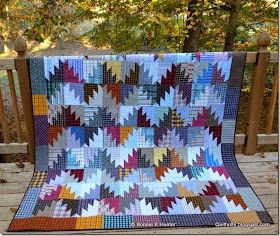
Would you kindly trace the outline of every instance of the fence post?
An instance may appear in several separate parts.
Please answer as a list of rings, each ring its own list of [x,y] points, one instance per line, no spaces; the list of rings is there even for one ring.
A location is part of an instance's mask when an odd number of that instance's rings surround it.
[[[269,106],[267,118],[266,122],[265,133],[270,135],[272,131],[273,122],[274,118],[275,109],[277,100],[278,90],[278,78],[279,74],[278,65],[277,63],[274,70],[273,83],[272,92],[271,94]]]
[[[271,38],[268,32],[262,32],[259,36],[257,42],[258,48],[258,52],[256,60],[253,71],[252,80],[252,84],[250,94],[248,112],[247,128],[245,144],[243,148],[243,154],[250,155],[255,154],[257,145],[257,138],[260,119],[264,96],[265,85],[266,77],[270,54],[267,48],[271,42]]]
[[[18,54],[16,59],[15,60],[15,64],[18,75],[20,90],[22,100],[24,117],[25,127],[27,135],[28,147],[28,149],[30,157],[30,162],[33,163],[35,162],[35,150],[34,133],[33,122],[32,101],[31,88],[30,84],[29,75],[29,71],[27,55],[27,47],[26,40],[22,36],[18,36],[15,41],[14,44],[14,48],[17,53]]]

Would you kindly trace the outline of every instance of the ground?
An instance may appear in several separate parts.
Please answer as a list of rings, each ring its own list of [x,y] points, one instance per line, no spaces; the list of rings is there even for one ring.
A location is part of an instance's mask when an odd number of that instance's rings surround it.
[[[237,154],[237,160],[240,168],[269,213],[275,223],[269,226],[263,227],[209,227],[202,227],[188,228],[184,227],[176,228],[149,229],[149,230],[142,229],[128,230],[103,230],[79,231],[78,234],[98,234],[98,235],[107,233],[114,234],[127,233],[131,234],[140,233],[144,235],[151,234],[217,234],[239,234],[243,235],[248,234],[278,234],[279,231],[278,226],[278,153],[274,152],[275,153],[259,153],[253,156],[245,156],[241,154]],[[0,234],[5,232],[26,190],[33,173],[33,166],[29,163],[24,163],[24,167],[20,168],[14,163],[0,163],[0,179],[6,179],[8,183],[0,183]],[[78,231],[61,232],[52,232],[58,234],[74,234]],[[39,232],[25,232],[26,235],[34,234]]]

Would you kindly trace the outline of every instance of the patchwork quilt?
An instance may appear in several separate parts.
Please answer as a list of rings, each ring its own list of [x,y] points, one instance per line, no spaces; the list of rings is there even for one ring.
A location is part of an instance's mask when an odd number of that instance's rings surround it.
[[[41,230],[67,230],[199,226],[209,226],[244,223],[249,224],[272,223],[271,218],[239,169],[235,158],[234,147],[235,126],[246,53],[218,52],[217,53],[145,54],[85,56],[81,57],[53,57],[29,58],[32,90],[36,153],[36,164],[33,178],[9,227],[8,231]]]

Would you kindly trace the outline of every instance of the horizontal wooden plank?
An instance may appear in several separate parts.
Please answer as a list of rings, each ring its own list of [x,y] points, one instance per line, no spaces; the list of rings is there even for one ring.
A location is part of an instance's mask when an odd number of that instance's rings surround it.
[[[20,193],[25,193],[27,188],[28,188],[29,182],[20,182],[12,183],[6,182],[8,183],[0,183],[1,194],[5,194]]]
[[[11,212],[11,208],[16,210],[18,207],[16,204],[15,206],[9,207],[0,207],[0,221],[2,221],[11,220],[13,217],[15,213],[12,210]]]
[[[34,165],[28,162],[24,162],[24,168],[21,168],[17,167],[16,163],[0,163],[0,173],[5,173],[3,172],[9,173],[26,172],[33,172],[34,170]]]
[[[272,208],[276,208],[280,207],[278,205],[278,194],[267,194],[263,195],[258,195],[259,198],[263,204],[267,209]]]
[[[279,60],[278,52],[271,52],[270,56],[270,60],[268,61],[276,63],[280,61]]]
[[[278,223],[279,217],[279,212],[278,208],[271,208],[266,210],[268,211],[268,212],[272,218],[275,223]]]
[[[278,134],[269,134],[271,135],[265,134],[258,134],[257,144],[259,145],[270,144],[278,144]],[[244,145],[246,136],[245,134],[236,134],[235,137],[235,145]]]
[[[270,152],[268,153],[257,153],[253,155],[248,156],[241,153],[236,154],[236,158],[238,162],[238,163],[249,162],[253,163],[257,162],[272,161],[278,161],[278,152]]]
[[[13,58],[9,58],[5,59],[0,59],[0,70],[15,70],[15,63]]]
[[[0,154],[4,154],[21,153],[28,153],[28,143],[11,143],[7,144],[3,143],[0,143]]]
[[[252,188],[253,188],[257,195],[261,195],[276,194],[277,196],[278,192],[278,183],[251,183]]]
[[[29,171],[31,172],[12,172],[14,173],[2,172],[0,174],[0,178],[2,179],[6,179],[8,182],[9,183],[26,182],[29,182],[31,180],[33,173],[33,171]]]
[[[245,134],[236,134],[235,137],[235,145],[244,145],[246,136]]]
[[[242,163],[242,165],[239,165],[239,166],[243,173],[248,173],[265,172],[267,173],[274,172],[278,171],[278,162],[274,161],[267,161],[265,162],[247,163]]]
[[[261,172],[257,171],[255,172],[251,172],[249,173],[243,172],[247,180],[251,183],[267,183],[271,181],[277,181],[278,183],[278,172],[274,171],[275,172]]]
[[[8,194],[4,194],[0,193],[0,207],[6,206],[11,207],[16,205],[20,205],[19,204],[22,199],[24,195],[23,193],[19,194],[19,193]]]
[[[269,134],[271,135],[263,134],[258,134],[258,142],[257,140],[258,145],[269,144],[278,144],[278,134]]]
[[[257,52],[247,52],[246,63],[255,63],[256,61],[257,56]],[[271,52],[270,55],[270,59],[269,61],[273,63],[279,62],[278,61],[278,52]]]

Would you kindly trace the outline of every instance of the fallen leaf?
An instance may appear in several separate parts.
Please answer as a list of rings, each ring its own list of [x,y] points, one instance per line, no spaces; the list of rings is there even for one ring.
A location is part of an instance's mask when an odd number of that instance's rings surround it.
[[[272,184],[276,184],[277,183],[277,179],[274,175],[270,174],[268,178],[268,182]]]
[[[16,213],[17,209],[18,208],[10,208],[10,210],[12,213]]]
[[[25,166],[23,162],[21,161],[17,163],[16,164],[18,168],[24,168]]]
[[[9,182],[5,179],[0,179],[0,183],[6,183]]]

